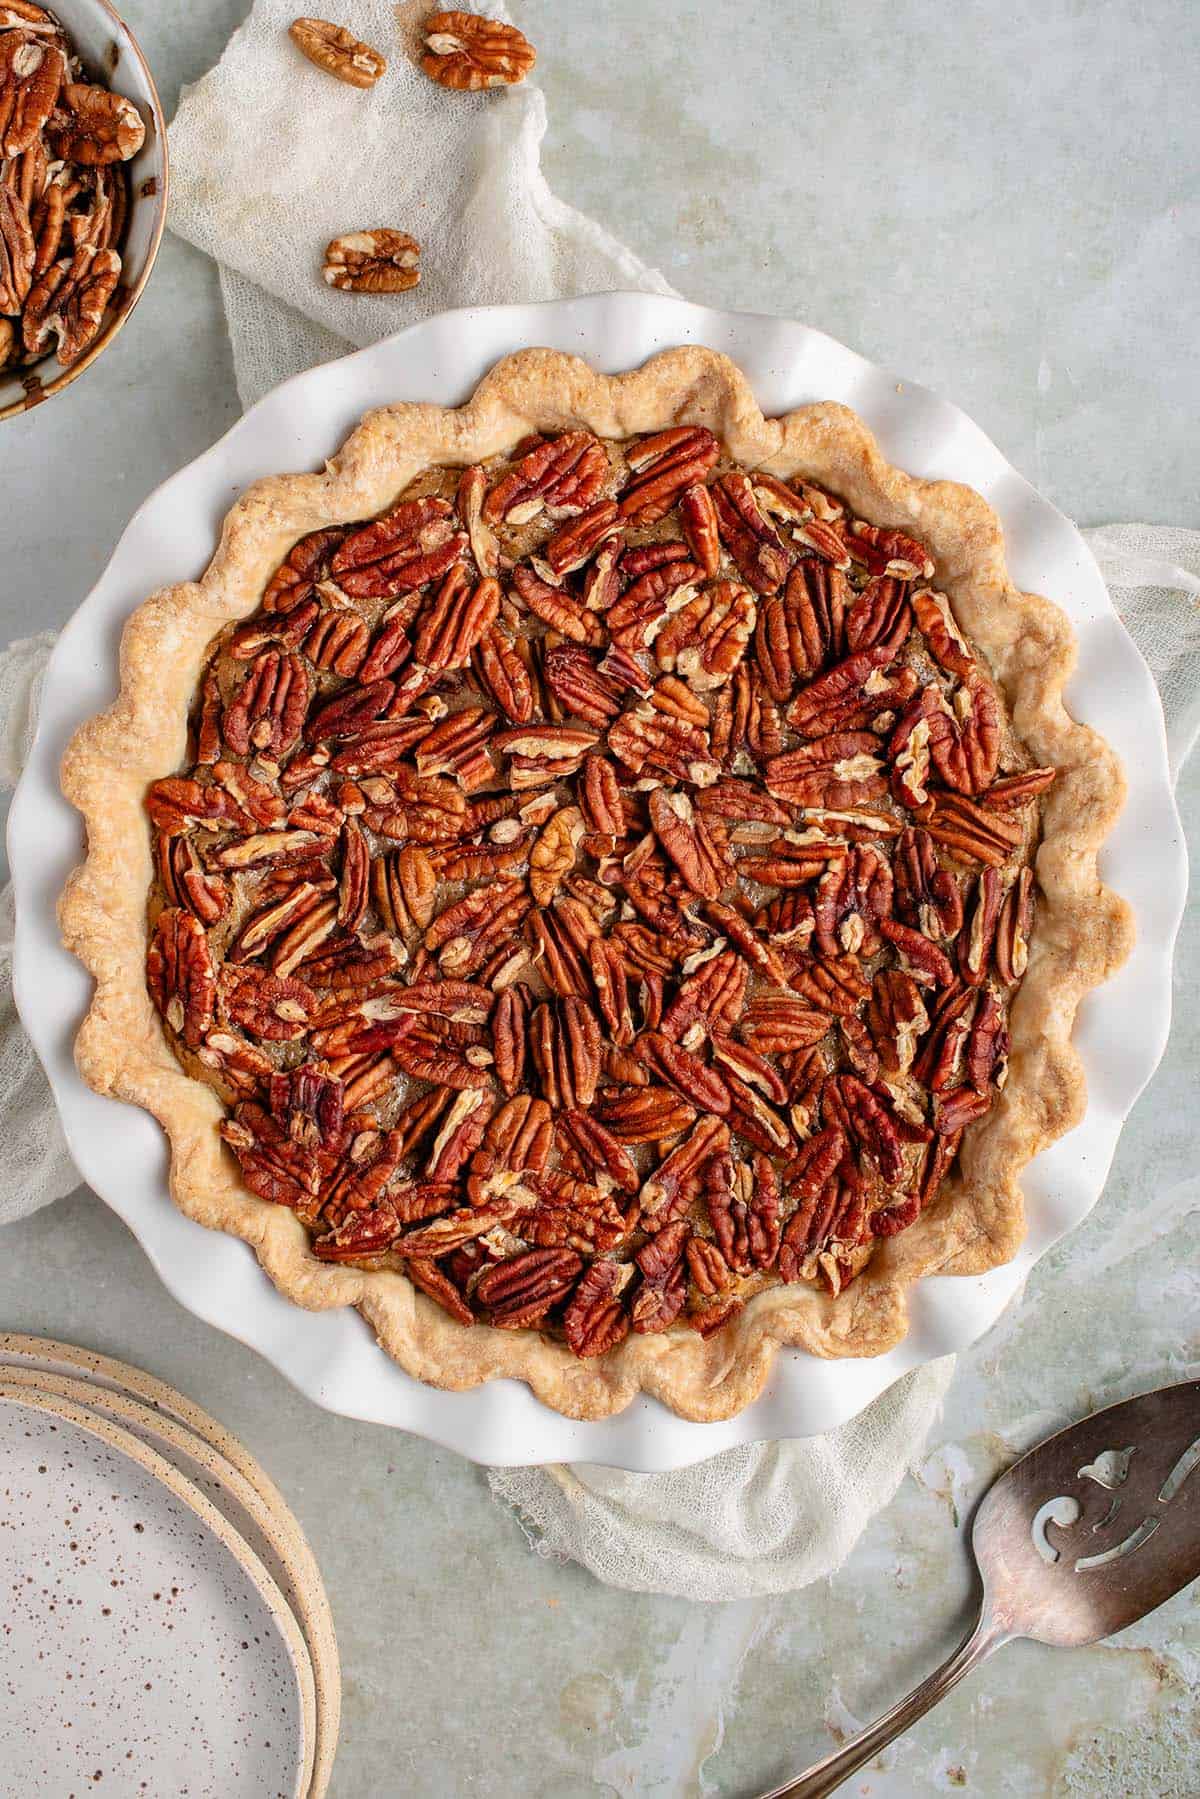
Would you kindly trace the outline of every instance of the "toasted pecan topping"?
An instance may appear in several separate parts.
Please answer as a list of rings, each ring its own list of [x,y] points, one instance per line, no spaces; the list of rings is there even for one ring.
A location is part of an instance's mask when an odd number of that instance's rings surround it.
[[[400,1269],[457,1323],[551,1333],[582,1358],[607,1355],[630,1334],[719,1330],[766,1284],[812,1281],[836,1293],[936,1199],[965,1130],[988,1113],[1006,1078],[1008,1005],[1029,961],[1038,801],[1055,772],[1026,766],[991,674],[964,637],[919,540],[857,518],[814,484],[733,466],[708,428],[683,424],[628,443],[607,443],[580,428],[535,438],[486,463],[427,471],[380,516],[309,534],[268,578],[260,610],[220,638],[200,683],[191,766],[156,782],[146,796],[157,852],[147,983],[179,1056],[233,1108],[223,1133],[253,1193],[297,1212],[321,1261]],[[20,285],[30,249],[19,229],[0,275]]]

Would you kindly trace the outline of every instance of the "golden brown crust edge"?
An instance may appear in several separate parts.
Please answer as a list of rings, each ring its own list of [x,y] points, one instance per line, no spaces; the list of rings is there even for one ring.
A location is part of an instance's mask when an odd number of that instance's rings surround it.
[[[270,477],[249,489],[227,516],[216,555],[201,581],[160,590],[134,613],[123,631],[120,698],[76,733],[62,759],[62,789],[87,823],[87,855],[59,902],[63,940],[94,975],[96,994],[76,1040],[76,1063],[93,1088],[151,1110],[171,1139],[171,1195],[189,1217],[244,1239],[279,1289],[308,1310],[357,1305],[387,1351],[412,1376],[454,1390],[502,1376],[525,1380],[542,1402],[574,1418],[598,1418],[623,1408],[641,1388],[692,1421],[730,1417],[762,1390],[778,1344],[798,1345],[821,1356],[879,1355],[906,1335],[908,1286],[927,1273],[975,1275],[1011,1259],[1025,1233],[1019,1171],[1032,1156],[1080,1120],[1087,1100],[1083,1070],[1069,1039],[1080,998],[1119,966],[1133,942],[1130,909],[1098,880],[1097,853],[1124,801],[1120,763],[1102,739],[1067,715],[1061,693],[1076,659],[1072,627],[1057,606],[1011,585],[998,518],[976,492],[951,482],[922,482],[886,464],[869,429],[846,407],[825,402],[765,420],[740,369],[720,354],[696,346],[662,352],[637,371],[604,378],[579,359],[537,349],[500,361],[461,409],[409,404],[370,413],[321,474]],[[932,1212],[881,1245],[860,1279],[838,1297],[785,1285],[760,1293],[733,1324],[705,1340],[686,1328],[628,1339],[606,1356],[585,1363],[549,1337],[458,1325],[398,1272],[362,1272],[318,1263],[294,1214],[251,1195],[217,1133],[221,1101],[177,1065],[148,996],[143,973],[152,847],[142,799],[148,782],[175,771],[185,758],[187,714],[208,644],[222,626],[255,610],[267,577],[298,537],[320,526],[376,515],[430,462],[464,465],[504,451],[532,431],[586,427],[607,438],[628,436],[678,423],[707,424],[737,459],[787,477],[803,470],[874,522],[905,528],[928,545],[959,619],[989,660],[1018,730],[1037,762],[1061,771],[1047,798],[1036,870],[1041,889],[1027,975],[1012,1009],[1010,1077],[990,1115],[967,1131],[958,1168]]]

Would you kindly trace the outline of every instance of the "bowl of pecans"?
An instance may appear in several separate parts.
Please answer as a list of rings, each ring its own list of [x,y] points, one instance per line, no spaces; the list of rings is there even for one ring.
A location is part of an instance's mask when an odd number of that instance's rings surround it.
[[[0,420],[29,411],[76,379],[114,339],[146,286],[161,240],[167,205],[166,123],[150,69],[133,35],[106,0],[56,0],[52,10],[30,0],[0,0]]]

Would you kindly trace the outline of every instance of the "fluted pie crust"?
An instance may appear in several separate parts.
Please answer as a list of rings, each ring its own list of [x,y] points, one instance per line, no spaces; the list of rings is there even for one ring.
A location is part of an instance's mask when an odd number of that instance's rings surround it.
[[[1069,1039],[1080,998],[1119,966],[1133,938],[1129,908],[1097,879],[1097,852],[1123,804],[1123,773],[1110,747],[1065,712],[1061,691],[1076,659],[1072,628],[1058,607],[1011,584],[998,519],[976,492],[951,482],[922,482],[887,464],[865,424],[845,406],[823,402],[766,420],[739,369],[722,355],[697,347],[667,351],[631,373],[605,378],[574,357],[532,349],[499,362],[461,409],[405,404],[370,413],[322,473],[266,478],[246,492],[226,517],[216,555],[201,580],[158,591],[131,616],[122,638],[120,698],[76,733],[63,759],[62,789],[87,822],[87,861],[72,875],[59,905],[63,939],[95,977],[95,996],[76,1040],[77,1066],[94,1089],[146,1107],[171,1140],[170,1192],[188,1217],[244,1239],[278,1288],[308,1310],[356,1305],[386,1351],[416,1378],[457,1390],[500,1376],[525,1379],[540,1400],[570,1417],[597,1418],[621,1409],[642,1389],[691,1420],[732,1416],[760,1392],[780,1343],[832,1357],[882,1354],[906,1335],[908,1286],[926,1274],[977,1275],[1012,1258],[1025,1232],[1019,1174],[1031,1157],[1078,1122],[1086,1106],[1085,1076]],[[144,802],[147,786],[186,761],[189,711],[214,634],[258,608],[266,579],[305,532],[380,514],[424,467],[469,465],[506,452],[531,433],[583,428],[616,440],[682,423],[708,426],[736,463],[820,483],[864,518],[915,535],[937,560],[937,583],[1001,688],[1014,729],[1036,762],[1059,771],[1045,799],[1035,867],[1039,894],[1027,972],[1011,1008],[1009,1078],[990,1114],[970,1127],[937,1204],[902,1233],[882,1241],[862,1275],[835,1297],[808,1285],[775,1285],[755,1295],[734,1322],[705,1339],[680,1324],[660,1334],[630,1335],[612,1351],[586,1362],[549,1334],[458,1325],[399,1271],[365,1271],[318,1261],[298,1217],[251,1194],[217,1132],[226,1110],[216,1092],[181,1069],[146,990],[147,894],[155,875]]]

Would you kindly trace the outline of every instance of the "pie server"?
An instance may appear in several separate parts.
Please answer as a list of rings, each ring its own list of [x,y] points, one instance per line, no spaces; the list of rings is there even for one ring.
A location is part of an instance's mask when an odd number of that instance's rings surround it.
[[[887,1713],[804,1774],[761,1795],[761,1799],[818,1799],[834,1790],[943,1698],[959,1681],[1001,1645],[1020,1636],[1063,1648],[1090,1645],[1137,1621],[1200,1575],[1200,1380],[1153,1391],[1104,1409],[1051,1437],[1022,1457],[994,1483],[978,1506],[971,1539],[983,1587],[978,1617],[968,1636],[943,1664]]]

